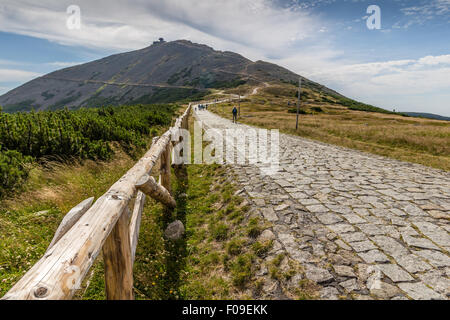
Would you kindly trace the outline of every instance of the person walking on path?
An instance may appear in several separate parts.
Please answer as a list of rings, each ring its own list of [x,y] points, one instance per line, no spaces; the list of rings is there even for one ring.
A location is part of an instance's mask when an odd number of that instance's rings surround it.
[[[236,107],[234,107],[232,111],[233,117],[233,123],[237,123],[237,117],[238,111]]]

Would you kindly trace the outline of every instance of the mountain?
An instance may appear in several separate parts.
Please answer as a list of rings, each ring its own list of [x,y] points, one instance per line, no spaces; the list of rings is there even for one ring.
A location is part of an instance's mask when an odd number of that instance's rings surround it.
[[[0,96],[0,104],[6,112],[38,110],[53,110],[67,107],[71,108],[138,103],[157,103],[170,102],[190,98],[199,98],[211,88],[232,88],[244,83],[255,84],[272,81],[296,83],[300,76],[277,65],[262,61],[254,62],[236,53],[217,51],[210,47],[184,40],[169,42],[161,40],[144,49],[114,55],[98,60],[53,72],[33,80]],[[318,91],[340,96],[337,92],[302,77],[304,86]]]
[[[439,115],[428,113],[407,112],[402,112],[402,113],[412,117],[418,117],[431,119],[440,120],[450,121],[450,117],[447,117]]]

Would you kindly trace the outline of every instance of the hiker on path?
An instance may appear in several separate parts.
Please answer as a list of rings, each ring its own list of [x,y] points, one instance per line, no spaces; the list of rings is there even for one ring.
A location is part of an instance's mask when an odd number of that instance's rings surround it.
[[[233,117],[233,123],[237,123],[237,117],[238,111],[236,107],[234,107],[232,111]]]

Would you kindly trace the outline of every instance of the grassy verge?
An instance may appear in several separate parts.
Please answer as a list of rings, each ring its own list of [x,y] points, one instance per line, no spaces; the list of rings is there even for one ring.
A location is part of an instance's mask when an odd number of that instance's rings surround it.
[[[244,200],[234,194],[234,188],[225,168],[217,166],[190,165],[184,168],[173,169],[173,189],[177,202],[177,208],[173,213],[166,212],[162,206],[150,200],[144,210],[134,270],[134,282],[136,299],[166,300],[171,299],[251,299],[252,281],[255,269],[254,261],[268,248],[255,241],[251,236],[257,236],[260,231],[258,221],[253,221],[248,224],[242,223],[249,208]],[[84,299],[105,299],[103,265],[100,258],[93,269],[93,275],[86,279],[83,290],[77,297]],[[186,236],[176,242],[165,239],[164,234],[165,226],[176,219],[182,220],[186,228]]]
[[[307,91],[299,122],[299,130],[295,130],[296,115],[288,111],[295,106],[294,91],[289,88],[279,88],[275,90],[270,87],[257,95],[252,96],[241,103],[241,122],[259,127],[272,129],[276,128],[285,133],[301,136],[329,143],[389,157],[400,160],[413,162],[432,167],[450,171],[450,122],[419,118],[405,117],[395,114],[389,114],[351,110],[344,106],[324,102],[324,97],[318,97],[316,93]],[[226,104],[211,108],[210,110],[226,118],[231,119],[232,104]]]
[[[207,299],[240,297],[251,297],[244,293],[252,277],[254,269],[252,264],[256,256],[248,247],[251,236],[257,233],[257,226],[254,222],[250,228],[241,224],[248,209],[243,200],[233,195],[232,176],[227,176],[225,168],[214,166],[193,166],[173,169],[173,188],[178,206],[174,212],[166,212],[162,206],[148,198],[144,211],[134,270],[135,295],[137,299]],[[37,166],[32,169],[26,187],[23,192],[2,200],[0,206],[0,296],[4,295],[43,255],[64,215],[75,205],[91,196],[99,197],[137,161],[119,150],[109,162],[94,161],[66,164],[57,162],[46,164],[45,168]],[[76,294],[75,299],[105,299],[103,263],[100,255],[85,280],[80,291]],[[186,237],[176,242],[166,240],[163,235],[166,225],[176,219],[180,219],[186,227]]]
[[[187,228],[186,246],[187,252],[185,269],[182,275],[182,285],[180,289],[180,296],[184,299],[219,299],[250,298],[250,281],[255,270],[253,263],[256,257],[249,248],[251,240],[245,222],[247,212],[249,208],[244,200],[234,195],[234,188],[231,183],[232,177],[228,175],[226,168],[213,165],[209,166],[192,165],[188,167],[189,181],[186,216]]]

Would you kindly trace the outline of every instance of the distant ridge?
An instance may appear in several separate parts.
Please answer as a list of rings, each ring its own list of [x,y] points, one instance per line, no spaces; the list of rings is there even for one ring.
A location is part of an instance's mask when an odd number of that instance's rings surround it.
[[[428,113],[409,112],[402,112],[402,113],[412,117],[419,117],[438,120],[450,121],[450,117],[447,117],[439,115]]]
[[[73,109],[81,107],[97,107],[101,105],[116,105],[138,103],[165,103],[188,99],[199,99],[211,88],[232,88],[244,83],[255,84],[266,82],[284,82],[297,83],[300,76],[278,65],[262,61],[254,62],[236,53],[217,51],[208,46],[184,40],[166,42],[161,39],[144,49],[113,55],[102,59],[56,71],[33,80],[0,96],[0,104],[5,112],[12,112],[36,110],[55,110],[67,107]],[[324,86],[302,77],[304,86],[317,92],[341,96],[340,94]]]

